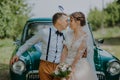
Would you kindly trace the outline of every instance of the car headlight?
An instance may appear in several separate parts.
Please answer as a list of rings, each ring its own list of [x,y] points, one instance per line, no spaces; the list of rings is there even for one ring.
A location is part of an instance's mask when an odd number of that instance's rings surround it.
[[[112,76],[116,75],[120,73],[120,63],[113,61],[114,62],[110,62],[108,67],[107,70]]]
[[[15,62],[12,66],[12,69],[14,73],[18,74],[22,74],[25,70],[25,65],[23,61],[19,61]]]

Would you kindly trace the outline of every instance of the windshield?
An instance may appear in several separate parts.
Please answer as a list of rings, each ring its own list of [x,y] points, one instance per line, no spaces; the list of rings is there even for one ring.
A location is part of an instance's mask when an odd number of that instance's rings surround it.
[[[42,29],[47,28],[52,26],[52,23],[48,22],[36,22],[34,23],[30,23],[28,26],[28,32],[26,34],[26,40],[27,40],[37,33]]]

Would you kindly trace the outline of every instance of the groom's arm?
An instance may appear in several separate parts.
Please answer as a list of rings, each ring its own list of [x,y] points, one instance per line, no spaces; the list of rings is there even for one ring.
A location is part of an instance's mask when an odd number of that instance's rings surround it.
[[[33,36],[33,37],[26,41],[26,43],[21,46],[18,50],[16,54],[17,55],[14,55],[10,62],[10,64],[12,64],[17,61],[18,61],[19,58],[22,54],[23,53],[29,48],[36,43],[42,40],[41,33],[39,33]]]
[[[19,58],[22,54],[23,53],[29,48],[33,45],[40,41],[41,41],[41,35],[39,34],[34,35],[32,38],[31,38],[25,42],[26,43],[22,45],[18,50],[16,54]]]

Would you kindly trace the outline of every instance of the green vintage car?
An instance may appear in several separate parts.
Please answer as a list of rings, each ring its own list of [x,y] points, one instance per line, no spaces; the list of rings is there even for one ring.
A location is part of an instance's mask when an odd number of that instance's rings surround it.
[[[34,45],[25,52],[23,53],[18,62],[16,62],[12,65],[10,65],[10,76],[11,80],[41,80],[39,79],[38,70],[40,61],[40,57],[42,53],[41,52],[41,47],[42,43],[38,42],[40,43],[38,43]],[[91,36],[93,40],[94,50],[94,59],[96,71],[97,77],[98,75],[99,80],[120,80],[120,60],[118,59],[114,56],[108,52],[98,47],[100,46],[96,45],[99,43],[103,43],[103,40],[99,40],[98,43],[96,43],[93,37],[92,32],[90,28],[90,26],[89,25],[89,29],[91,32]],[[41,29],[43,28],[52,26],[52,19],[50,18],[33,18],[35,19],[31,19],[27,21],[23,30],[23,31],[22,35],[21,40],[17,40],[16,43],[16,48],[13,52],[13,54],[11,58],[16,54],[16,52],[20,46],[26,42],[26,40],[28,40],[30,38]]]

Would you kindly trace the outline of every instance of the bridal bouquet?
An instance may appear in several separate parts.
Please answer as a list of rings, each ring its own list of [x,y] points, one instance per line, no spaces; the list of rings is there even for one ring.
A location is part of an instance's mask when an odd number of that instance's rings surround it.
[[[58,65],[56,69],[52,75],[55,77],[60,78],[65,78],[69,76],[71,72],[72,68],[71,70],[71,66],[65,63],[62,63]]]

